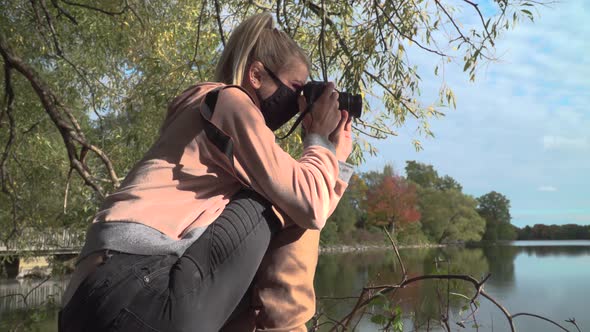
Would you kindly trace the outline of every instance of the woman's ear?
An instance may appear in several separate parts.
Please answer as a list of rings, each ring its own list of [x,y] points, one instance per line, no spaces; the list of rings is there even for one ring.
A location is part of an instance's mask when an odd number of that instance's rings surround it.
[[[260,61],[253,61],[248,68],[246,78],[248,80],[248,84],[250,85],[256,90],[260,88],[262,84],[262,72],[264,71],[264,67]]]

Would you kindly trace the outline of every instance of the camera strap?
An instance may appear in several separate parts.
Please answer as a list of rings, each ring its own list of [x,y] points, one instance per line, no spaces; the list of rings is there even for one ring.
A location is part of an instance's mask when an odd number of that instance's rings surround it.
[[[276,137],[281,140],[282,140],[286,138],[291,135],[296,128],[302,121],[307,114],[311,112],[311,110],[313,103],[312,104],[308,104],[305,109],[299,116],[287,134],[281,137]]]

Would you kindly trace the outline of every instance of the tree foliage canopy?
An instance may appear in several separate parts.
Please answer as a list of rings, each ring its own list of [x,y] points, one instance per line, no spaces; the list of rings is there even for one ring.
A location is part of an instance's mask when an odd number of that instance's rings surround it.
[[[394,174],[388,174],[387,168],[385,168],[383,177],[380,183],[370,188],[367,192],[366,198],[367,218],[367,222],[376,226],[386,227],[392,232],[399,227],[402,227],[409,223],[418,221],[420,218],[420,213],[417,209],[417,204],[416,187],[401,177]]]
[[[420,135],[431,135],[428,119],[442,115],[442,108],[456,103],[452,91],[441,78],[440,100],[431,106],[419,102],[420,77],[409,53],[422,52],[431,56],[431,70],[442,76],[449,62],[458,63],[472,79],[481,64],[494,58],[495,40],[524,16],[532,19],[531,6],[539,1],[511,0],[493,0],[483,12],[476,3],[469,1],[416,0],[408,1],[338,1],[332,0],[280,1],[173,1],[107,0],[98,2],[86,0],[40,0],[22,1],[0,0],[0,51],[5,73],[0,85],[4,98],[0,112],[0,221],[7,226],[3,238],[14,236],[22,226],[34,226],[84,224],[93,213],[98,202],[119,185],[120,180],[155,140],[168,101],[193,82],[211,80],[215,63],[231,30],[248,15],[264,10],[274,13],[278,26],[287,32],[308,51],[314,65],[312,78],[334,80],[344,90],[373,97],[370,109],[354,125],[358,138],[353,161],[360,162],[364,153],[376,151],[362,138],[395,136],[394,129],[413,117]],[[296,154],[300,149],[301,137],[296,135],[283,144],[286,150]]]
[[[510,202],[508,198],[502,194],[492,191],[478,198],[478,212],[486,221],[486,231],[483,239],[492,241],[501,240],[515,240],[517,236],[516,228],[510,224],[511,220],[510,209]]]

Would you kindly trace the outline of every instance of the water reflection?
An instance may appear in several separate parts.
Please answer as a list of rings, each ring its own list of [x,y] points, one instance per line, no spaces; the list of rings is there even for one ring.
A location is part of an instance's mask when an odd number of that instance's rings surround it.
[[[453,247],[438,249],[413,249],[401,250],[402,258],[410,277],[427,274],[466,274],[480,279],[489,273],[493,274],[485,286],[486,291],[513,310],[534,312],[561,320],[574,316],[590,327],[587,315],[577,311],[587,300],[579,294],[590,294],[587,281],[590,276],[590,241],[572,246],[566,244],[550,245],[546,241],[537,245],[522,245],[518,242],[508,245],[468,248]],[[395,284],[401,279],[401,269],[392,252],[383,251],[358,254],[339,254],[325,255],[320,258],[316,280],[316,293],[321,298],[317,308],[328,317],[338,319],[350,312],[355,300],[334,300],[329,297],[357,297],[365,285]],[[450,315],[456,321],[462,313],[465,318],[464,305],[468,302],[463,298],[473,296],[474,290],[472,284],[460,281],[422,281],[400,290],[388,297],[393,305],[399,305],[406,314],[413,313],[405,319],[406,330],[412,330],[418,326],[435,325],[449,304]],[[479,314],[480,331],[490,330],[492,324],[496,324],[496,330],[503,330],[502,313],[488,303],[484,303]],[[549,327],[530,320],[518,320],[519,331],[551,330]],[[379,313],[381,306],[372,306],[366,319],[361,322],[359,331],[375,331],[378,326],[369,322],[370,316]],[[547,294],[544,299],[531,304],[529,300],[540,294]],[[580,259],[584,259],[588,264],[579,267]],[[565,277],[569,282],[561,283]]]
[[[497,246],[465,248],[455,247],[432,249],[405,249],[401,251],[403,261],[410,277],[428,274],[467,274],[479,279],[491,272],[492,276],[486,283],[485,290],[513,312],[525,311],[541,314],[562,322],[569,317],[575,317],[584,331],[590,329],[590,318],[587,314],[588,298],[590,294],[590,241],[576,241],[571,246],[565,241],[538,241],[534,242],[518,242]],[[341,318],[350,311],[363,287],[369,285],[395,284],[401,280],[401,269],[392,251],[376,251],[363,253],[322,255],[319,260],[315,283],[316,293],[319,298],[318,310],[335,319]],[[411,331],[420,326],[419,330],[426,330],[428,325],[432,331],[440,330],[435,327],[448,302],[452,319],[457,320],[466,301],[461,296],[473,296],[474,289],[471,284],[457,281],[425,281],[416,283],[387,296],[393,305],[399,305],[405,314],[414,313],[413,316],[406,316],[404,331]],[[50,302],[59,303],[62,290],[67,283],[67,278],[51,279],[39,287],[37,281],[0,280],[0,330],[8,330],[6,323],[10,321],[14,322],[28,318],[30,314],[19,309],[24,307],[22,296],[5,296],[14,293],[27,294],[27,306],[32,307]],[[491,331],[492,322],[495,331],[507,330],[506,322],[499,311],[482,298],[478,317],[479,331]],[[519,319],[517,323],[518,332],[554,331],[549,325],[530,319]],[[376,331],[379,326],[370,322],[370,316],[382,312],[383,304],[368,307],[368,315],[359,325],[356,331]],[[43,331],[55,331],[56,321],[55,310],[47,312],[36,327]],[[466,331],[474,331],[468,323]],[[453,332],[458,326],[452,325]],[[349,300],[342,297],[354,297]],[[448,292],[452,295],[447,299]]]

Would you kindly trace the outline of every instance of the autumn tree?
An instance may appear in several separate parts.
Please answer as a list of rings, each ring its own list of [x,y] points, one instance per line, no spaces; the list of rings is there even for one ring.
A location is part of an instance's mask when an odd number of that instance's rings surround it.
[[[392,233],[398,228],[402,228],[405,224],[414,222],[420,219],[420,214],[417,209],[417,204],[416,189],[414,185],[407,182],[401,177],[394,174],[389,175],[384,175],[380,183],[368,189],[366,197],[367,218],[367,222],[372,225],[385,227]]]

